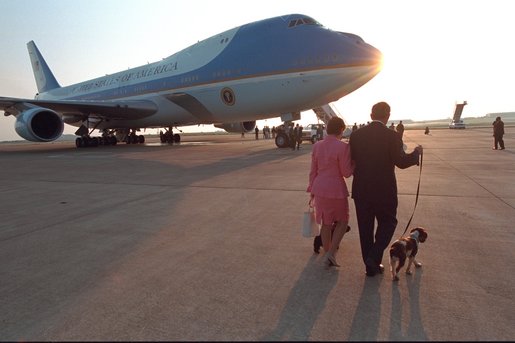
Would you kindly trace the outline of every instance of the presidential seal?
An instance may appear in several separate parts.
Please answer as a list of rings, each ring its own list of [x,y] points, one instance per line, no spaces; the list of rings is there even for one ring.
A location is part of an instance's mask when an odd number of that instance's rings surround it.
[[[235,96],[233,90],[230,88],[227,87],[222,89],[220,94],[222,100],[226,105],[231,106],[235,104]]]

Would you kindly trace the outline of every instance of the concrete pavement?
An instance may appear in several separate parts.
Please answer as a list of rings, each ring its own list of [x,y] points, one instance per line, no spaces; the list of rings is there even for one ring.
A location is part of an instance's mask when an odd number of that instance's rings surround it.
[[[71,142],[44,144],[0,144],[0,340],[410,340],[515,340],[515,251],[515,129],[507,127],[506,151],[492,151],[491,129],[433,130],[428,137],[421,131],[406,131],[404,137],[410,151],[418,143],[425,147],[420,201],[412,225],[427,227],[430,236],[417,255],[424,266],[394,284],[387,273],[371,278],[364,276],[353,204],[351,200],[351,231],[344,237],[338,258],[342,268],[326,270],[312,250],[312,240],[301,237],[301,216],[308,202],[306,190],[312,144],[304,144],[301,150],[277,149],[271,140],[256,140],[249,134],[244,140],[237,135],[184,136],[181,145],[167,146],[151,140],[149,144],[76,149]],[[403,231],[414,205],[418,169],[397,170],[399,200],[397,237]]]

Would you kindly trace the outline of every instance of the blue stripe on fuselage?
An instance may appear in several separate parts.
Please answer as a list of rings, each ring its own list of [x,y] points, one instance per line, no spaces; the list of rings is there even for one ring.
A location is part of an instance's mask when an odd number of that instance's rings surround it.
[[[189,72],[152,80],[139,82],[124,86],[96,91],[67,98],[77,100],[94,100],[122,98],[169,90],[176,90],[205,84],[209,84],[231,80],[287,73],[298,71],[360,65],[377,65],[380,58],[380,52],[364,42],[357,36],[333,31],[316,24],[305,24],[289,27],[289,22],[296,18],[310,18],[299,14],[267,19],[241,26],[223,51],[206,65]]]

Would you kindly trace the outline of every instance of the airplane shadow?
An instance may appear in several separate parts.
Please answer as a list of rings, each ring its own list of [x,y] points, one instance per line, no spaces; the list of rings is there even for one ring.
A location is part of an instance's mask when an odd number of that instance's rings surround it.
[[[290,294],[281,313],[277,324],[274,330],[260,339],[262,341],[290,340],[297,341],[305,341],[309,340],[311,331],[319,316],[325,308],[328,298],[338,279],[338,271],[325,269],[320,263],[316,261],[316,256],[312,256],[308,260],[304,269],[296,283],[291,290]]]
[[[78,150],[74,147],[30,149],[15,152],[9,157],[23,161],[21,168],[15,163],[5,164],[2,172],[16,188],[28,183],[53,185],[45,189],[44,197],[35,191],[10,201],[22,201],[28,197],[41,197],[46,212],[51,213],[55,209],[59,216],[42,215],[29,226],[21,226],[1,232],[0,241],[2,248],[14,245],[13,240],[18,239],[31,254],[19,253],[13,258],[0,264],[0,274],[8,272],[13,275],[3,289],[18,289],[20,294],[32,294],[30,315],[16,309],[24,306],[24,297],[13,296],[3,304],[4,313],[13,316],[11,323],[36,322],[40,324],[32,328],[33,338],[55,337],[56,333],[73,331],[67,324],[80,319],[95,325],[96,330],[90,337],[109,337],[110,327],[100,328],[96,318],[76,311],[75,305],[98,288],[100,298],[106,289],[112,294],[109,288],[115,274],[119,277],[131,277],[118,274],[119,265],[131,257],[142,243],[166,229],[172,239],[182,238],[184,232],[191,232],[191,227],[174,227],[170,215],[187,195],[188,188],[204,181],[235,172],[270,166],[281,172],[277,165],[310,153],[311,148],[294,152],[271,147],[237,156],[209,159],[195,158],[193,163],[185,163],[178,159],[145,157],[144,151],[159,149],[159,154],[173,154],[177,148],[190,150],[194,146],[173,147],[120,146]],[[276,330],[269,337],[281,337],[288,333],[299,339],[307,338],[319,314],[324,307],[325,300],[336,283],[337,275],[321,275],[320,267],[310,260],[289,297]],[[243,181],[224,180],[216,188],[261,187],[247,185],[256,180],[243,174]],[[102,190],[104,186],[118,194],[128,194],[117,198],[101,192],[91,192],[86,203],[72,189],[83,191],[90,189]],[[151,214],[139,212],[135,202],[159,202],[158,209]],[[7,340],[20,340],[20,328],[12,325],[5,329]],[[14,210],[3,218],[14,223],[23,222]],[[61,308],[58,315],[44,318],[40,316],[47,309]],[[304,192],[305,185],[288,184],[286,188]],[[285,175],[295,173],[308,175],[303,167],[292,171],[284,170]],[[65,283],[61,278],[48,276],[58,272],[68,276]],[[53,320],[61,322],[48,331],[47,324]],[[45,264],[47,260],[58,261],[50,267]],[[31,215],[36,217],[40,210],[38,206]],[[98,223],[96,218],[105,218],[108,222]],[[128,150],[134,153],[121,155],[120,151]],[[10,190],[24,194],[22,188]],[[282,188],[283,182],[271,188]],[[118,225],[118,218],[122,218],[123,225]],[[147,338],[154,337],[149,329]],[[68,206],[68,211],[62,211],[62,206]],[[42,261],[36,265],[32,262],[38,259]],[[181,157],[188,157],[188,153],[182,153]],[[63,303],[75,304],[66,307]],[[0,315],[0,321],[7,317]],[[43,271],[37,271],[39,265]]]

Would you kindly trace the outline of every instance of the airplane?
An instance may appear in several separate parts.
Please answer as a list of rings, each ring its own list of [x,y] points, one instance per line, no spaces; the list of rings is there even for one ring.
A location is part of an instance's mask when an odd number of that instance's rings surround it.
[[[15,131],[24,139],[36,142],[51,142],[61,137],[65,124],[77,127],[76,147],[110,145],[122,141],[129,143],[144,143],[144,136],[135,133],[143,128],[167,128],[162,141],[180,142],[180,134],[173,134],[173,128],[191,125],[212,124],[229,132],[239,133],[254,131],[257,120],[279,117],[287,124],[300,119],[300,112],[328,105],[359,88],[373,78],[381,69],[382,53],[357,35],[328,29],[312,18],[301,14],[290,14],[245,24],[198,42],[160,61],[64,87],[60,85],[34,42],[28,42],[27,46],[38,90],[35,99],[0,97],[0,107],[6,116],[16,116]],[[282,131],[274,141],[278,147],[288,147],[288,136]],[[99,138],[91,136],[96,129],[102,134]]]

